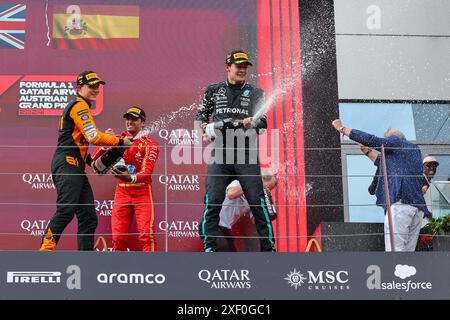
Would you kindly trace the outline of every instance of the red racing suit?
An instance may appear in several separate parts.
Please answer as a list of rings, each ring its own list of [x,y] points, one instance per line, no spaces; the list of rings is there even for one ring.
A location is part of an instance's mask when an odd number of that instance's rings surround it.
[[[156,251],[156,244],[154,236],[154,212],[151,185],[152,180],[151,176],[159,153],[158,143],[148,136],[144,136],[134,141],[132,146],[125,151],[123,158],[130,172],[135,171],[134,182],[126,182],[120,179],[117,180],[111,224],[112,224],[113,251],[126,251],[128,247],[127,240],[131,225],[131,220],[134,212],[139,236],[139,241],[142,246],[142,251]],[[105,151],[98,147],[92,157],[94,161],[101,156]],[[130,134],[125,132],[118,136],[122,138]]]

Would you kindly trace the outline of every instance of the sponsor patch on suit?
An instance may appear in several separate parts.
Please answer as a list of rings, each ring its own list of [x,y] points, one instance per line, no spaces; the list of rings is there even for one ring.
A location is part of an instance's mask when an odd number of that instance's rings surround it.
[[[86,132],[92,129],[96,129],[95,128],[93,124],[89,124],[89,125],[83,127],[83,130]]]
[[[77,115],[82,116],[80,115],[87,114],[89,111],[87,109],[83,109],[85,110],[81,110],[77,112]]]

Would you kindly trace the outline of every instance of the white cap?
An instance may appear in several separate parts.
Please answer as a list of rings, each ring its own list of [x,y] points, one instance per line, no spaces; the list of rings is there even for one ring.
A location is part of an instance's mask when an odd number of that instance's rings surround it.
[[[276,176],[277,173],[273,170],[264,168],[265,169],[261,169],[261,176],[263,177],[267,177]]]
[[[423,160],[423,164],[430,162],[435,162],[439,164],[439,163],[435,157],[433,156],[426,156]]]

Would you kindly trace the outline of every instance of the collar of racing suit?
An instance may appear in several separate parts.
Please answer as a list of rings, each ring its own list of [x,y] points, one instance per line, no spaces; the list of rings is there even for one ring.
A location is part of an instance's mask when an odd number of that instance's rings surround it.
[[[77,93],[76,95],[78,99],[82,99],[84,101],[88,104],[89,108],[93,107],[92,106],[91,102],[90,102],[83,97]]]
[[[229,83],[228,79],[227,78],[226,83],[227,85],[230,89],[234,91],[241,90],[246,84],[245,80],[242,84],[233,84]]]
[[[142,129],[140,130],[134,134],[134,135],[128,132],[129,131],[124,131],[121,136],[122,137],[131,136],[132,140],[133,139],[141,132],[142,132]],[[141,138],[140,136],[139,138]]]

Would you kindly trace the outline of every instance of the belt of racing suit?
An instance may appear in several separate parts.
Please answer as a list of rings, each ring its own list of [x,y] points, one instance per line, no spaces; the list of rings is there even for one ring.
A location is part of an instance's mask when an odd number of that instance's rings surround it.
[[[137,187],[148,186],[148,184],[146,183],[118,183],[118,186],[121,187]]]

